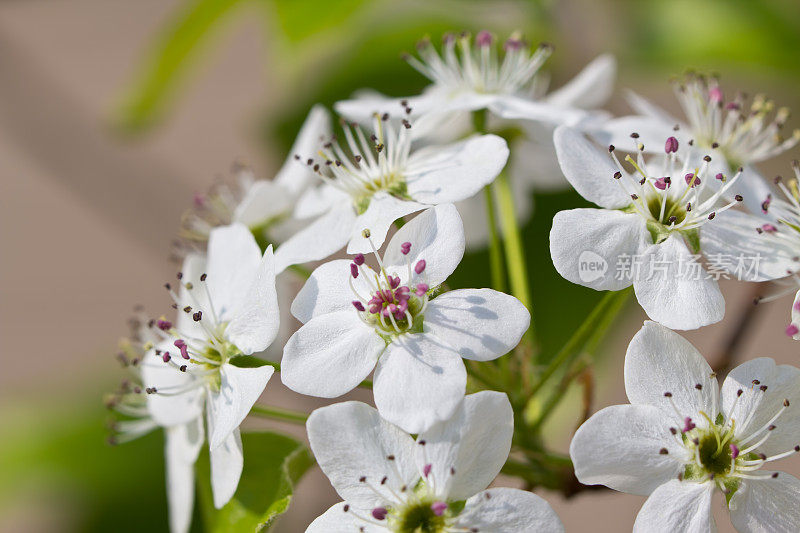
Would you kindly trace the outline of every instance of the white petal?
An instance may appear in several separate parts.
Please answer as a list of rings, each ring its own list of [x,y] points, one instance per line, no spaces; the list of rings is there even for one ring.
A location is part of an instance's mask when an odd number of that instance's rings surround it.
[[[753,166],[744,165],[742,174],[732,188],[730,192],[742,194],[743,198],[743,203],[748,210],[752,213],[761,215],[763,212],[761,208],[763,203],[769,196],[775,194],[769,182]],[[737,169],[732,169],[728,168],[728,162],[724,161],[724,157],[717,157],[712,163],[716,162],[721,166],[726,167],[720,171],[727,175],[731,175]],[[771,218],[771,214],[767,213],[766,217]]]
[[[530,324],[530,313],[520,301],[514,297],[491,289],[463,289],[448,292],[437,297],[430,302],[424,314],[424,330],[442,340],[457,351],[464,358],[480,361],[489,361],[508,353],[517,345]]]
[[[742,533],[786,533],[800,531],[800,480],[793,476],[786,473],[780,472],[777,478],[772,478],[761,480],[743,480],[743,483],[731,498],[730,507],[730,517],[735,528]],[[759,470],[758,474],[769,475],[773,472]]]
[[[699,483],[688,481],[681,482],[677,480],[672,480],[662,485],[652,493],[645,503],[637,516],[633,529],[634,533],[708,533],[716,531],[716,526],[711,510],[711,504],[714,488],[714,482]]]
[[[383,261],[388,272],[397,275],[406,282],[425,283],[432,288],[442,284],[456,268],[463,257],[465,246],[464,230],[461,218],[456,208],[451,204],[444,204],[425,210],[397,231],[387,246]],[[412,274],[412,279],[408,280],[408,265],[414,266],[423,258],[426,262],[425,270],[420,274]],[[405,241],[412,244],[408,255],[402,255],[401,246]]]
[[[796,325],[800,323],[800,291],[799,289],[794,298],[791,311],[791,323]],[[791,337],[795,340],[800,340],[800,331]]]
[[[716,280],[707,276],[705,270],[694,271],[686,266],[696,262],[680,235],[672,234],[664,242],[652,245],[643,251],[640,257],[641,270],[634,280],[634,290],[638,301],[649,317],[672,329],[689,330],[718,322],[724,317],[725,303]]]
[[[266,350],[274,340],[278,332],[280,324],[280,318],[275,281],[275,270],[272,246],[270,245],[261,260],[249,287],[238,307],[231,313],[232,319],[225,330],[225,336],[246,355]]]
[[[437,496],[446,500],[462,500],[474,495],[488,486],[498,474],[508,458],[513,434],[513,412],[506,394],[492,391],[483,391],[465,397],[462,403],[449,420],[439,423],[418,436],[416,451],[416,462],[421,473],[430,464],[429,482],[435,487]]]
[[[555,129],[553,138],[559,163],[562,171],[567,179],[581,196],[601,207],[612,209],[620,208],[629,205],[631,201],[630,197],[613,177],[617,169],[608,153],[599,149],[591,143],[577,130],[565,126],[561,126]]]
[[[769,432],[769,439],[756,450],[771,455],[791,450],[800,443],[800,369],[789,365],[776,365],[773,359],[761,357],[746,362],[733,369],[724,381],[722,388],[722,407],[727,417],[736,420],[735,430],[737,438],[749,437],[756,432],[759,436],[750,439],[748,445],[753,444],[767,433],[767,426],[773,424],[777,427]],[[782,408],[785,400],[789,401],[789,406],[775,421],[771,420]],[[736,401],[739,390],[743,392]],[[760,390],[763,385],[767,390]]]
[[[279,273],[285,270],[288,266],[321,260],[326,258],[343,248],[350,236],[353,225],[356,219],[354,211],[351,205],[344,204],[336,206],[295,234],[279,246],[275,254],[276,272]]]
[[[307,189],[298,199],[294,209],[293,216],[298,219],[305,219],[320,216],[336,206],[345,205],[352,206],[352,201],[348,195],[335,187],[326,183],[318,186]]]
[[[208,401],[209,416],[214,420],[213,431],[209,431],[210,449],[214,449],[221,445],[239,426],[244,420],[252,407],[261,395],[274,372],[274,368],[269,365],[252,368],[242,368],[226,363],[220,368],[220,387],[218,392],[209,392]]]
[[[528,98],[506,95],[495,100],[489,107],[490,111],[501,118],[516,120],[532,120],[552,124],[559,124],[576,125],[585,120],[587,113],[583,110],[554,104],[547,101],[539,101]]]
[[[315,519],[308,527],[304,533],[351,533],[355,532],[372,533],[384,533],[389,531],[387,528],[378,526],[359,519],[350,510],[353,506],[345,502],[340,502],[330,507],[326,512]],[[358,510],[360,516],[368,516],[370,510]],[[347,512],[344,511],[345,506],[349,506]]]
[[[351,288],[349,283],[351,279],[353,286],[360,296],[368,301],[371,297],[370,285],[364,276],[372,276],[375,272],[365,264],[362,268],[365,274],[361,274],[356,278],[352,280],[351,269],[351,260],[333,260],[323,264],[314,270],[291,304],[291,312],[300,321],[305,323],[317,316],[329,313],[354,309],[352,301],[359,299]]]
[[[237,428],[221,445],[214,449],[210,450],[211,484],[213,499],[215,508],[220,509],[232,498],[236,491],[243,468],[243,453],[240,433]],[[208,428],[210,433],[214,430],[213,424],[209,418]]]
[[[466,199],[477,193],[486,185],[494,181],[507,162],[509,150],[505,140],[495,135],[484,135],[472,137],[460,142],[445,146],[426,147],[413,153],[408,163],[408,173],[407,184],[410,197],[419,202],[429,204],[449,203]]]
[[[317,177],[304,163],[310,157],[315,157],[322,144],[328,140],[332,132],[329,113],[322,105],[315,105],[308,114],[289,153],[289,157],[276,175],[273,181],[294,196],[302,191],[310,184],[316,182]],[[299,156],[299,161],[294,157]]]
[[[364,238],[362,232],[366,229],[370,230],[372,242],[377,250],[383,245],[389,229],[395,220],[411,213],[424,209],[426,206],[417,202],[401,200],[382,192],[374,194],[366,211],[358,216],[354,224],[347,249],[347,254],[368,253],[373,251],[368,239]]]
[[[660,485],[677,477],[684,467],[681,461],[685,452],[668,430],[672,421],[660,409],[647,405],[615,405],[603,409],[595,414],[577,430],[570,445],[570,453],[578,480],[587,485],[601,484],[618,491],[634,494],[648,495]],[[669,454],[660,454],[662,448],[666,448]]]
[[[208,247],[207,282],[212,299],[215,315],[220,323],[232,319],[232,314],[244,301],[261,263],[262,257],[261,251],[249,229],[240,223],[216,228],[210,232]],[[211,309],[203,309],[204,314],[211,315]],[[195,291],[204,292],[200,286]]]
[[[629,89],[625,91],[624,96],[633,110],[640,115],[658,119],[662,122],[674,126],[679,124],[679,121],[662,108],[654,104],[637,93]]]
[[[273,181],[258,180],[247,189],[244,197],[234,210],[232,221],[236,223],[240,223],[250,228],[256,227],[274,218],[290,212],[292,205],[292,197],[286,189]]]
[[[427,334],[402,335],[393,341],[379,361],[374,375],[374,395],[375,403],[384,418],[411,433],[418,433],[426,430],[439,421],[447,420],[462,401],[466,385],[466,371],[460,356],[452,349]]]
[[[375,409],[363,403],[350,401],[328,406],[315,410],[308,419],[307,426],[309,441],[316,460],[340,496],[357,507],[368,509],[394,500],[389,489],[397,491],[404,485],[412,489],[420,477],[414,461],[414,441],[407,433],[383,419]],[[386,477],[385,484],[380,483]],[[387,458],[393,456],[393,461]],[[373,489],[379,492],[379,497]]]
[[[606,146],[612,145],[621,150],[629,152],[637,152],[639,142],[643,145],[646,152],[663,154],[666,140],[670,137],[675,137],[679,142],[679,146],[686,146],[690,139],[688,130],[673,130],[675,122],[668,122],[648,116],[635,115],[616,118],[605,122],[599,127],[592,129],[591,134],[596,140]],[[640,134],[637,139],[630,138],[632,133]]]
[[[558,212],[554,218],[550,236],[550,251],[555,269],[568,281],[598,290],[618,290],[630,286],[631,280],[630,270],[623,269],[622,265],[630,264],[651,238],[644,221],[640,216],[613,210],[582,208]]]
[[[282,362],[281,379],[286,386],[298,393],[319,397],[331,398],[339,396],[351,390],[368,376],[385,347],[385,342],[373,329],[362,322],[354,308],[353,309],[322,315],[314,318],[304,325],[290,338],[285,347]]]
[[[165,428],[166,444],[165,449],[167,493],[170,529],[171,533],[184,533],[188,531],[191,523],[195,492],[194,481],[194,465],[204,440],[202,418],[198,417],[188,424]]]
[[[731,209],[719,214],[712,222],[705,225],[700,232],[701,249],[709,262],[729,272],[738,279],[748,281],[764,281],[786,277],[798,269],[798,263],[795,259],[798,255],[798,248],[766,232],[760,233],[756,232],[768,221],[745,213]],[[793,229],[778,223],[777,228],[779,233],[794,233]]]
[[[563,524],[555,512],[545,500],[530,492],[511,488],[499,487],[484,491],[468,499],[461,514],[463,518],[456,518],[456,524],[468,531],[474,530],[496,533],[517,533],[526,532],[549,533],[562,533],[564,529]]]
[[[591,62],[569,82],[547,96],[547,101],[558,106],[569,107],[577,107],[587,109],[603,106],[610,97],[613,91],[617,67],[616,60],[613,55],[604,54],[597,57]]]
[[[655,322],[646,321],[630,342],[625,358],[624,375],[626,392],[631,404],[643,404],[657,407],[671,419],[675,425],[682,424],[684,417],[691,417],[699,427],[704,422],[699,415],[700,410],[707,414],[714,420],[718,412],[718,384],[711,368],[702,355],[682,336]],[[668,392],[672,394],[672,403],[664,394]],[[681,417],[672,407],[673,402]],[[701,389],[695,387],[699,384]]]
[[[173,366],[164,362],[151,349],[140,364],[142,374],[143,388],[154,387],[163,393],[147,394],[147,406],[150,416],[160,425],[164,427],[186,424],[191,422],[202,415],[203,390],[200,386],[189,388],[196,379],[192,374],[181,372]],[[167,341],[157,347],[163,350],[179,351]],[[186,391],[180,393],[175,391]]]

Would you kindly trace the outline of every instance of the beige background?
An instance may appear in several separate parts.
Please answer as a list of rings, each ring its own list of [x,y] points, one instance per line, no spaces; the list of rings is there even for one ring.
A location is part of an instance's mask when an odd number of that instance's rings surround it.
[[[109,125],[109,111],[130,78],[145,46],[178,2],[158,0],[74,0],[70,2],[12,1],[0,3],[0,236],[0,328],[2,367],[0,374],[0,404],[7,406],[47,394],[64,400],[81,393],[82,385],[110,376],[118,370],[111,357],[118,336],[125,334],[125,320],[135,302],[153,309],[167,309],[161,282],[172,277],[174,268],[165,260],[180,214],[194,191],[204,189],[216,174],[225,174],[234,158],[246,160],[265,173],[280,164],[280,154],[266,154],[256,140],[257,119],[277,106],[268,78],[271,63],[257,25],[244,14],[185,92],[176,112],[150,136],[133,140],[115,136]],[[583,494],[570,501],[544,492],[571,531],[629,531],[642,498],[609,492]],[[797,363],[798,347],[782,334],[791,301],[784,299],[759,310],[757,332],[746,340],[741,352],[747,356],[770,355],[784,362]],[[294,505],[278,529],[283,532],[299,531],[337,498],[317,469],[302,480]],[[643,317],[634,308],[628,323],[617,331],[606,367],[601,368],[598,407],[624,401],[620,369],[625,347]],[[749,291],[726,283],[729,308],[727,321],[687,336],[710,358],[734,326],[736,310],[749,300]],[[58,531],[57,520],[49,519],[46,509],[24,509],[0,520],[0,529],[11,531]],[[286,406],[311,408],[319,403],[281,389],[276,380],[262,399]],[[556,427],[551,430],[553,445],[565,449],[569,431]],[[594,55],[589,38],[573,52],[584,59]],[[716,503],[721,531],[732,530],[720,502]],[[577,9],[593,9],[586,1],[582,6],[564,10],[561,17],[572,17]],[[800,461],[784,467],[797,475]]]

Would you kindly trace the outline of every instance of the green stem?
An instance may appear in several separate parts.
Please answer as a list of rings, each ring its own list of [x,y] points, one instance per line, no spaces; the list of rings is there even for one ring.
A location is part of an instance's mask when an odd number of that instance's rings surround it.
[[[492,287],[496,290],[502,292],[506,292],[506,281],[505,281],[501,242],[498,233],[496,217],[494,196],[491,185],[487,185],[484,189],[485,194],[487,219],[490,240],[489,241],[490,271],[491,270]]]
[[[499,212],[503,237],[503,244],[510,283],[511,293],[522,302],[530,312],[531,305],[527,266],[524,248],[517,221],[512,191],[507,173],[503,171],[495,180],[494,185],[499,205]],[[535,338],[535,333],[533,321],[526,334],[527,338],[532,345]]]
[[[559,368],[571,366],[574,359],[584,352],[584,348],[588,346],[593,350],[598,344],[631,293],[633,288],[627,288],[620,291],[613,291],[606,294],[568,341],[553,359],[541,375],[529,394],[533,397],[556,372]]]
[[[299,424],[305,424],[309,414],[299,412],[281,409],[269,406],[255,404],[250,411],[250,415],[277,420],[287,421]]]

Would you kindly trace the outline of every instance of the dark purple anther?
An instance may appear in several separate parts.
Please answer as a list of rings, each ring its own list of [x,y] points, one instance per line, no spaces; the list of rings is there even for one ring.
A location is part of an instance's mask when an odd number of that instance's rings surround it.
[[[422,283],[416,286],[416,290],[415,293],[418,297],[422,297],[429,289],[429,285]]]
[[[666,177],[662,177],[655,180],[654,185],[657,189],[661,190],[665,190],[669,185],[669,181]]]
[[[359,274],[357,265],[355,263],[351,263],[350,268],[351,274],[353,278],[357,278]]]
[[[355,300],[357,301],[352,301],[353,306],[359,311],[361,312],[365,311],[365,308],[362,302]]]
[[[425,270],[426,266],[426,261],[423,259],[416,263],[414,270],[415,270],[416,274],[420,274]]]
[[[400,284],[401,281],[399,277],[393,277],[389,276],[389,280],[390,286],[392,289],[396,289]]]
[[[387,509],[383,507],[375,507],[371,512],[372,516],[377,520],[381,521],[385,519],[388,513]]]
[[[365,258],[363,254],[359,253],[354,256],[353,261],[355,264],[359,266],[364,264],[365,260]]]
[[[167,320],[159,319],[157,322],[157,327],[163,331],[166,331],[172,328],[172,324],[171,322]]]
[[[667,154],[674,153],[678,151],[679,144],[677,139],[673,135],[666,140],[665,147],[665,151]]]
[[[429,475],[432,469],[432,464],[425,464],[423,468],[423,476],[427,478]]]
[[[476,39],[476,44],[482,47],[491,45],[492,41],[492,37],[491,33],[485,30],[482,30],[477,34]]]
[[[697,427],[696,426],[690,417],[686,417],[684,420],[684,426],[682,432],[685,433],[690,431]]]
[[[162,356],[162,360],[166,363],[170,361],[171,357],[169,353],[167,352],[165,352]]]
[[[700,185],[701,181],[698,177],[696,177],[694,173],[689,173],[685,175],[685,180],[687,184],[688,185],[693,188],[699,185]]]
[[[772,233],[777,231],[777,227],[772,224],[767,223],[762,225],[762,230],[769,233]]]
[[[800,330],[797,325],[793,324],[789,324],[786,329],[786,334],[791,337],[795,336]]]
[[[723,174],[721,173],[717,173],[715,177],[716,179],[720,181],[724,181],[725,178]]]
[[[188,351],[188,347],[183,339],[179,339],[174,342],[174,345],[178,348],[179,348],[181,355],[184,359],[190,359],[190,357]]]
[[[403,255],[407,255],[410,251],[411,247],[411,243],[409,242],[405,242],[401,244],[400,248]]]

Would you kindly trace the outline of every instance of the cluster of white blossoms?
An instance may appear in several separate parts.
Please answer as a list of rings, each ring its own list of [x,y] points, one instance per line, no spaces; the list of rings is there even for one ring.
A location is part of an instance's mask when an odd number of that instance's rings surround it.
[[[578,481],[649,496],[636,521],[635,531],[712,531],[711,496],[718,488],[739,531],[800,531],[800,480],[761,467],[800,451],[800,370],[761,357],[733,369],[719,390],[715,374],[699,353],[671,329],[695,329],[722,320],[726,306],[716,280],[707,275],[722,254],[759,255],[760,262],[743,279],[800,281],[800,177],[768,184],[751,165],[794,147],[800,135],[779,136],[788,113],[759,96],[747,107],[744,95],[726,102],[718,82],[693,74],[676,86],[685,124],[635,94],[629,98],[639,115],[614,119],[598,109],[610,95],[616,68],[613,58],[601,55],[564,87],[548,94],[539,71],[553,47],[531,48],[516,34],[500,45],[490,33],[446,35],[440,51],[427,39],[407,62],[432,82],[421,95],[395,99],[372,92],[336,104],[342,130],[335,135],[328,110],[312,108],[283,167],[272,180],[257,180],[251,170],[237,166],[237,188],[220,184],[199,196],[181,223],[177,282],[166,284],[176,316],[138,317],[119,357],[133,374],[107,402],[122,418],[114,425],[114,441],[122,442],[163,427],[171,531],[188,531],[194,506],[195,462],[207,445],[214,507],[223,508],[235,495],[246,462],[239,429],[276,371],[287,388],[307,396],[337,398],[362,385],[373,390],[375,408],[349,400],[315,410],[306,421],[308,440],[317,462],[343,500],[307,526],[310,532],[486,533],[561,532],[564,527],[548,503],[528,491],[490,486],[513,453],[546,466],[539,435],[525,433],[530,413],[504,363],[489,363],[513,352],[529,370],[535,343],[525,337],[532,322],[521,266],[524,256],[516,226],[530,211],[531,176],[544,170],[549,185],[562,179],[596,207],[560,211],[551,223],[550,252],[555,269],[567,280],[600,291],[619,291],[630,286],[650,319],[631,342],[625,361],[625,385],[631,405],[604,408],[579,427],[569,449]],[[490,288],[450,290],[447,281],[462,261],[467,243],[499,242],[494,210],[498,208],[513,296]],[[786,333],[800,340],[800,291]],[[469,380],[481,365],[491,366],[501,379]],[[304,276],[304,285],[293,295],[290,276]],[[502,390],[465,394],[488,385]],[[291,322],[289,312],[302,325],[292,333]],[[280,363],[259,358],[268,350]],[[513,130],[511,149],[502,133]],[[636,258],[637,268],[617,269]],[[303,265],[317,261],[310,274]]]

